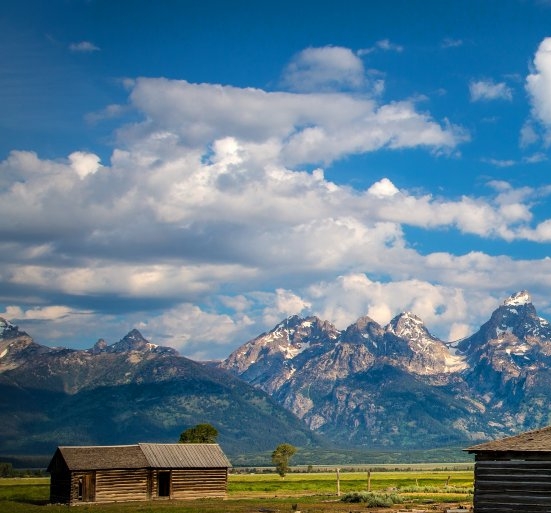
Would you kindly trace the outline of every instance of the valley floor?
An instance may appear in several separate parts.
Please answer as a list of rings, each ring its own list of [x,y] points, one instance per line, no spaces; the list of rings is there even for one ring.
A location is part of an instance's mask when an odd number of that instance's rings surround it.
[[[351,492],[366,492],[368,485],[366,472],[344,472],[339,475],[341,497],[337,497],[336,472],[312,473],[290,473],[284,479],[275,474],[230,474],[228,500],[165,501],[151,502],[83,505],[78,507],[78,513],[89,511],[96,513],[187,513],[293,513],[297,511],[304,513],[396,512],[400,511],[419,512],[441,512],[462,506],[467,512],[472,505],[473,471],[415,471],[371,472],[369,485],[376,494],[396,494],[402,502],[391,507],[375,507],[367,509],[366,503],[343,502],[341,498]],[[0,513],[67,513],[68,507],[48,504],[49,492],[49,478],[23,479],[0,479]]]

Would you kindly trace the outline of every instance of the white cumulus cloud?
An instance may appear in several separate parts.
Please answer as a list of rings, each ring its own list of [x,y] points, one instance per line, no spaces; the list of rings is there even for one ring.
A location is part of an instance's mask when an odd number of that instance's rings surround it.
[[[360,89],[366,81],[363,63],[350,49],[336,46],[327,46],[325,47],[311,47],[303,50],[295,56],[287,66],[283,75],[283,84],[292,90],[302,92]]]
[[[532,116],[545,127],[547,131],[549,140],[549,133],[551,126],[551,96],[549,92],[551,89],[551,38],[547,37],[541,42],[535,55],[533,62],[533,71],[527,76],[526,83],[526,89],[529,95],[532,107]],[[532,141],[534,137],[530,134],[527,141]]]

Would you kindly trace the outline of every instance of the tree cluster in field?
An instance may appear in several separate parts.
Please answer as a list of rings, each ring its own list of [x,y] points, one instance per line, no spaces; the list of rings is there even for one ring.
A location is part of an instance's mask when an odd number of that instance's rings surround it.
[[[276,470],[281,477],[284,477],[289,470],[289,462],[291,457],[296,453],[297,449],[293,445],[286,443],[282,443],[273,451],[272,456],[272,461],[276,466]]]
[[[189,428],[182,432],[180,436],[179,443],[215,443],[218,436],[218,430],[210,424],[205,423]]]

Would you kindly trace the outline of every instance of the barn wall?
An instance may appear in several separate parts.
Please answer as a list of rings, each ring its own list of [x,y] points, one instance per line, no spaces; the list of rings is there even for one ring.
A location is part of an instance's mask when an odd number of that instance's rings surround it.
[[[172,484],[171,497],[175,499],[187,499],[209,497],[225,497],[227,493],[227,468],[214,468],[212,469],[180,469],[172,471]]]
[[[58,449],[54,455],[48,467],[48,471],[50,472],[50,502],[56,504],[67,504],[70,502],[71,492],[71,473],[63,458],[61,456]]]
[[[50,502],[54,504],[67,504],[70,502],[71,492],[71,474],[67,468],[65,471],[59,471],[51,472],[50,487]]]
[[[123,470],[101,470],[90,472],[76,471],[65,476],[60,476],[54,481],[52,474],[51,489],[51,502],[68,503],[73,505],[91,502],[103,503],[110,502],[139,501],[153,499],[158,499],[158,470],[140,469],[127,469]],[[215,468],[211,469],[171,469],[170,499],[191,499],[209,497],[227,497],[227,490],[228,472],[226,468]],[[90,483],[89,496],[79,497],[79,481],[87,476]]]
[[[506,513],[511,512],[536,513],[551,512],[551,458],[544,460],[535,460],[519,459],[515,460],[477,459],[475,467],[474,513]]]
[[[148,499],[148,473],[147,469],[134,469],[130,470],[106,470],[98,471],[96,475],[96,490],[95,501],[100,502],[123,501],[136,501]]]
[[[125,470],[98,470],[93,473],[93,487],[89,498],[85,497],[79,499],[79,479],[90,473],[84,472],[73,472],[71,483],[71,504],[80,504],[88,502],[110,502],[137,501],[149,499],[148,490],[148,473],[147,469],[127,469]]]

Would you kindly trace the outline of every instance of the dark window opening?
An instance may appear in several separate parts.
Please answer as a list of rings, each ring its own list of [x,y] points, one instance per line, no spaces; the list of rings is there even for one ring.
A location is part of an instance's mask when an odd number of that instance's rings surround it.
[[[170,497],[170,478],[171,474],[170,471],[160,471],[158,474],[158,497]]]

